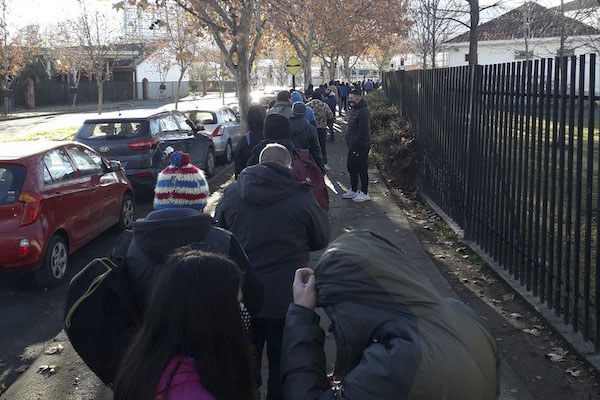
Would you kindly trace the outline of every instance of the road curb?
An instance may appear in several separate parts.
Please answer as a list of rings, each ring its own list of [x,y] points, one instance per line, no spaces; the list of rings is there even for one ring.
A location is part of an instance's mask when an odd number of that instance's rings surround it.
[[[468,247],[476,253],[489,267],[495,274],[499,278],[511,287],[521,299],[540,315],[543,319],[560,337],[564,339],[574,352],[584,359],[600,374],[600,352],[595,352],[592,342],[585,342],[581,333],[574,333],[570,325],[564,323],[561,317],[556,315],[553,309],[549,308],[523,286],[478,245],[472,241],[464,239],[464,231],[442,210],[427,196],[422,193],[419,194],[434,211],[440,216]]]

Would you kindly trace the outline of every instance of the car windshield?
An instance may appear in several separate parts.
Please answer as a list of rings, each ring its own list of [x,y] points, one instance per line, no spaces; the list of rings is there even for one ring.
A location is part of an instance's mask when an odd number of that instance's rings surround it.
[[[148,123],[145,121],[108,121],[104,122],[100,121],[86,121],[79,130],[76,136],[79,139],[118,139],[129,138],[146,135],[148,131]]]
[[[183,113],[185,115],[193,122],[197,125],[213,124],[217,123],[215,114],[211,112],[207,111],[188,111]]]
[[[26,168],[22,166],[0,165],[0,205],[6,205],[15,203],[17,200],[25,178],[26,172]]]

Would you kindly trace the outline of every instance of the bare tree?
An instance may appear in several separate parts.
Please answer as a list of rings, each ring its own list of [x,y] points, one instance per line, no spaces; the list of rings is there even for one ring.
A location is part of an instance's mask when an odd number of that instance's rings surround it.
[[[166,45],[163,51],[167,51],[165,55],[172,55],[179,69],[179,75],[177,83],[175,98],[175,108],[177,109],[179,100],[181,83],[184,76],[197,54],[199,47],[198,37],[201,33],[201,29],[196,25],[193,17],[189,12],[175,4],[173,5],[165,5],[164,8],[165,21],[158,21],[158,25],[163,25],[166,30],[168,39],[165,43]]]
[[[8,91],[12,82],[24,67],[25,59],[22,49],[11,37],[9,30],[9,24],[7,20],[7,0],[0,0],[0,86],[3,96],[3,114],[8,114]]]
[[[102,14],[98,11],[89,11],[84,0],[80,4],[80,14],[76,22],[72,27],[76,35],[80,52],[86,56],[89,67],[89,73],[94,76],[98,91],[98,113],[102,113],[103,99],[103,83],[110,79],[112,70],[111,61],[117,59],[119,54],[118,39],[115,30],[111,29],[112,24],[108,16]]]

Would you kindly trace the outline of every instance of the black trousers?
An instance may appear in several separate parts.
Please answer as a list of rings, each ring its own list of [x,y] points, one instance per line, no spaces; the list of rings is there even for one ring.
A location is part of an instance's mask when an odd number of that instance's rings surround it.
[[[324,164],[327,164],[327,148],[326,150],[327,144],[327,128],[317,128],[317,132],[320,146],[321,148],[323,159]]]
[[[359,146],[348,151],[347,168],[350,175],[351,185],[351,190],[356,192],[358,188],[358,181],[360,176],[361,186],[361,190],[364,194],[368,194],[368,157],[370,146]]]
[[[283,396],[280,369],[281,350],[283,333],[285,319],[267,319],[255,318],[252,322],[252,326],[253,332],[252,336],[255,349],[255,357],[257,372],[259,378],[261,373],[263,348],[266,342],[269,368],[267,400],[283,400]]]

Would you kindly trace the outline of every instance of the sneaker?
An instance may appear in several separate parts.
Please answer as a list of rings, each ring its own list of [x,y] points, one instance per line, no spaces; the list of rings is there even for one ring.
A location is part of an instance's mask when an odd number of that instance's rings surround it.
[[[358,203],[367,201],[371,200],[368,194],[365,194],[361,192],[358,192],[355,197],[352,198],[352,201]]]
[[[358,193],[351,190],[348,190],[346,193],[342,194],[342,198],[345,199],[354,199],[358,194]]]
[[[324,166],[324,168],[325,172],[329,172],[331,169],[326,163]]]

